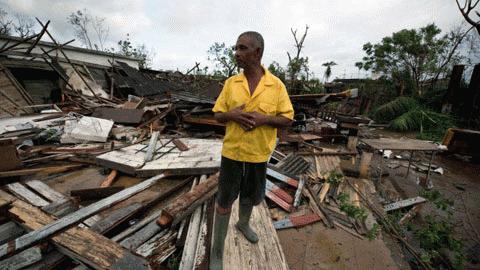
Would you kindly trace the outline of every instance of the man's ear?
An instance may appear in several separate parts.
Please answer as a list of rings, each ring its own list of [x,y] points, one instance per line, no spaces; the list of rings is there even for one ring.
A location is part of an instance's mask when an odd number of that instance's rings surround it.
[[[260,60],[262,56],[261,55],[261,49],[262,48],[258,47],[255,49],[255,53],[259,60]]]

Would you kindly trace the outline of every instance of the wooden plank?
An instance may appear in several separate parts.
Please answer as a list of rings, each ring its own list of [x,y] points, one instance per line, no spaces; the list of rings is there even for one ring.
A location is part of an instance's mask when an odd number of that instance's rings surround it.
[[[23,228],[11,221],[8,222],[1,225],[0,226],[0,244],[1,244],[5,243],[22,235],[24,232]]]
[[[300,176],[300,178],[297,190],[296,191],[293,206],[295,208],[299,206],[301,198],[302,191],[304,187],[305,182],[305,178],[304,176]]]
[[[65,255],[56,250],[53,250],[42,258],[42,260],[36,263],[25,268],[22,269],[25,270],[40,270],[53,269],[57,269],[56,267],[67,258]]]
[[[440,151],[442,150],[439,146],[434,143],[428,141],[413,139],[405,139],[383,138],[377,139],[361,139],[362,142],[373,148],[377,150],[388,150],[423,151]]]
[[[181,214],[180,212],[184,211],[191,205],[196,201],[205,195],[218,186],[218,173],[211,176],[208,179],[196,186],[190,191],[186,193],[179,197],[173,202],[163,211],[161,216],[157,221],[158,225],[165,226],[171,224],[176,216]]]
[[[17,182],[14,183],[8,184],[6,185],[9,190],[17,196],[22,199],[32,203],[34,205],[38,207],[42,207],[47,205],[50,203],[44,199],[31,191],[21,184]]]
[[[207,269],[208,267],[212,237],[211,232],[213,228],[213,215],[215,206],[214,205],[214,199],[205,202],[202,211],[202,219],[200,225],[201,226],[199,231],[196,250],[195,252],[194,265],[193,264],[194,269]]]
[[[193,269],[194,262],[197,243],[198,239],[198,235],[200,230],[200,224],[202,217],[202,207],[198,207],[193,213],[190,218],[187,234],[183,251],[179,267],[179,269]],[[201,182],[205,181],[206,177],[204,174],[200,180]],[[194,188],[192,186],[192,191]]]
[[[148,258],[150,262],[154,265],[159,265],[165,261],[175,250],[175,247],[172,242],[176,239],[177,235],[176,231],[167,230],[158,234],[136,249],[136,252],[142,256]]]
[[[162,208],[151,213],[146,217],[139,222],[125,230],[111,239],[118,242],[126,239],[130,237],[135,237],[135,233],[150,223],[154,223],[157,228],[156,221],[160,215],[163,210]],[[156,203],[162,200],[178,190],[191,181],[192,177],[180,182],[173,187],[157,196],[144,205],[145,208]]]
[[[175,226],[190,215],[193,211],[199,207],[205,202],[212,198],[217,192],[218,187],[215,187],[201,197],[193,203],[191,204],[183,211],[176,216],[174,218],[171,224],[171,226]]]
[[[138,210],[142,208],[142,203],[135,203],[126,207],[120,208],[113,211],[105,218],[101,219],[89,227],[92,230],[99,233],[104,234],[108,232],[113,228],[119,224],[125,221],[138,211]]]
[[[427,200],[426,199],[420,196],[415,196],[417,197],[410,198],[392,203],[384,206],[384,211],[387,212],[399,209],[413,205],[414,205],[425,202]]]
[[[15,170],[0,172],[0,178],[10,177],[17,176],[22,176],[36,174],[51,174],[64,172],[70,170],[76,169],[81,167],[85,165],[81,164],[76,164],[74,165],[53,166],[49,166],[40,168],[25,169]]]
[[[62,194],[54,190],[44,183],[38,180],[30,180],[32,181],[27,181],[26,184],[28,186],[46,198],[53,202],[66,200],[66,197]]]
[[[131,253],[113,241],[90,230],[78,227],[73,227],[52,237],[51,240],[62,252],[96,269],[131,269],[134,264],[136,269],[150,269],[148,263],[142,258]],[[12,203],[13,207],[8,211],[19,220],[24,227],[29,230],[33,230],[33,233],[38,232],[50,224],[55,224],[55,219],[51,216],[32,206],[24,202],[18,200]]]
[[[152,133],[150,140],[144,160],[146,162],[148,162],[152,160],[154,153],[155,155],[156,146],[160,132],[158,131],[156,131]]]
[[[319,198],[320,202],[323,202],[324,201],[327,194],[330,188],[330,183],[326,182],[322,185],[322,187],[320,191]]]
[[[250,225],[256,232],[260,240],[257,244],[250,243],[234,226],[238,220],[238,199],[233,205],[224,250],[223,269],[243,269],[272,270],[284,270],[289,269],[288,265],[275,229],[273,226],[270,214],[264,202],[254,207],[250,221]]]
[[[303,190],[303,194],[307,197],[309,201],[309,205],[313,212],[319,216],[322,220],[323,223],[328,227],[332,228],[335,226],[321,207],[321,204],[316,196],[312,195],[312,193],[311,189],[307,184],[307,188]]]
[[[136,185],[123,190],[111,196],[92,204],[53,222],[33,232],[27,234],[16,239],[14,243],[5,244],[0,247],[0,258],[2,258],[9,254],[25,249],[59,232],[97,213],[102,210],[107,208],[114,204],[126,199],[141,191],[146,189],[166,176],[162,174],[148,179]]]
[[[101,187],[107,187],[111,186],[118,173],[118,171],[114,169],[113,169],[110,173],[102,182],[100,186]]]
[[[172,143],[181,151],[185,151],[189,150],[189,147],[179,139],[176,138],[172,140]]]
[[[368,178],[368,173],[373,153],[367,152],[363,151],[365,152],[362,152],[359,169],[359,178]]]
[[[112,238],[114,241],[118,242],[128,238],[130,236],[134,234],[142,228],[148,225],[153,222],[158,228],[158,226],[155,221],[161,214],[162,209],[161,209],[154,212],[134,225],[123,231]]]
[[[121,245],[128,249],[134,249],[138,247],[144,243],[149,239],[162,230],[162,229],[155,221],[151,221],[148,225],[145,226],[129,237],[125,239],[120,242]]]
[[[70,198],[71,199],[66,199],[58,201],[55,201],[51,203],[46,206],[42,207],[42,210],[57,217],[62,217],[75,211],[79,209],[77,202]]]
[[[13,256],[0,261],[0,269],[16,270],[21,269],[42,260],[42,256],[40,247],[32,247]]]

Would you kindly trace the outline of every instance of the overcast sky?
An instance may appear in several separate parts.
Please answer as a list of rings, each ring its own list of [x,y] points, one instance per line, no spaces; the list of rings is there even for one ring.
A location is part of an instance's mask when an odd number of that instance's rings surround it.
[[[105,17],[110,30],[109,40],[112,47],[129,32],[131,40],[136,43],[143,43],[154,52],[153,68],[185,71],[198,62],[203,66],[213,64],[207,60],[207,49],[215,42],[223,42],[233,46],[239,33],[249,30],[259,31],[265,38],[264,64],[267,65],[276,60],[283,66],[287,63],[286,51],[294,52],[294,42],[290,28],[303,32],[306,24],[310,27],[305,43],[304,55],[309,57],[310,66],[316,76],[321,78],[324,70],[321,64],[328,61],[334,61],[339,64],[333,67],[333,77],[356,77],[360,74],[353,64],[363,57],[362,45],[367,42],[378,42],[383,37],[402,29],[418,28],[434,22],[445,32],[464,21],[453,0],[343,0],[281,1],[277,0],[249,1],[188,1],[121,0],[113,1],[87,0],[0,0],[0,6],[8,12],[37,17],[44,21],[51,20],[49,28],[57,39],[65,42],[75,37],[67,20],[67,16],[74,11],[86,8],[89,13],[95,16]]]

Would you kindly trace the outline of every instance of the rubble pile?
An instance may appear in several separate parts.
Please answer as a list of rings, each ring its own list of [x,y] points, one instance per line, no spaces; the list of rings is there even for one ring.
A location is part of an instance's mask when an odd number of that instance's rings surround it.
[[[12,51],[16,46],[4,45],[0,50],[0,92],[3,96],[0,114],[0,185],[0,268],[11,269],[89,269],[148,269],[177,263],[181,269],[207,269],[214,216],[214,198],[217,188],[224,125],[215,121],[211,109],[222,87],[221,83],[204,76],[185,75],[178,72],[139,70],[127,63],[136,59],[120,59],[115,55],[96,55],[92,52],[82,52],[93,57],[108,58],[108,65],[70,59],[67,55],[67,45],[58,44],[47,30],[48,22],[40,34],[15,42],[29,46],[22,54],[20,50]],[[289,269],[275,230],[321,222],[330,228],[338,228],[362,239],[375,233],[378,216],[367,196],[375,193],[375,187],[369,179],[369,168],[372,153],[357,149],[359,125],[369,124],[369,119],[344,113],[351,110],[358,90],[352,89],[338,93],[290,96],[297,113],[293,128],[279,132],[279,142],[267,167],[266,202],[255,208],[253,221],[262,239],[259,249],[269,246],[270,250],[252,261],[272,261],[272,269]],[[349,108],[342,113],[322,109],[318,104],[341,100]],[[410,202],[397,202],[404,207],[423,202],[421,198]],[[40,41],[43,34],[51,36],[52,44]],[[401,206],[388,206],[389,212]]]

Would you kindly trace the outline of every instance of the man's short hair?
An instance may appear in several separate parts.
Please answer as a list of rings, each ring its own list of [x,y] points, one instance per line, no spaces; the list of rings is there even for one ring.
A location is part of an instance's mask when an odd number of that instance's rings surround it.
[[[264,56],[263,55],[264,47],[264,40],[261,34],[255,31],[248,31],[239,35],[239,37],[243,36],[247,36],[253,39],[256,44],[260,50],[260,57]]]

